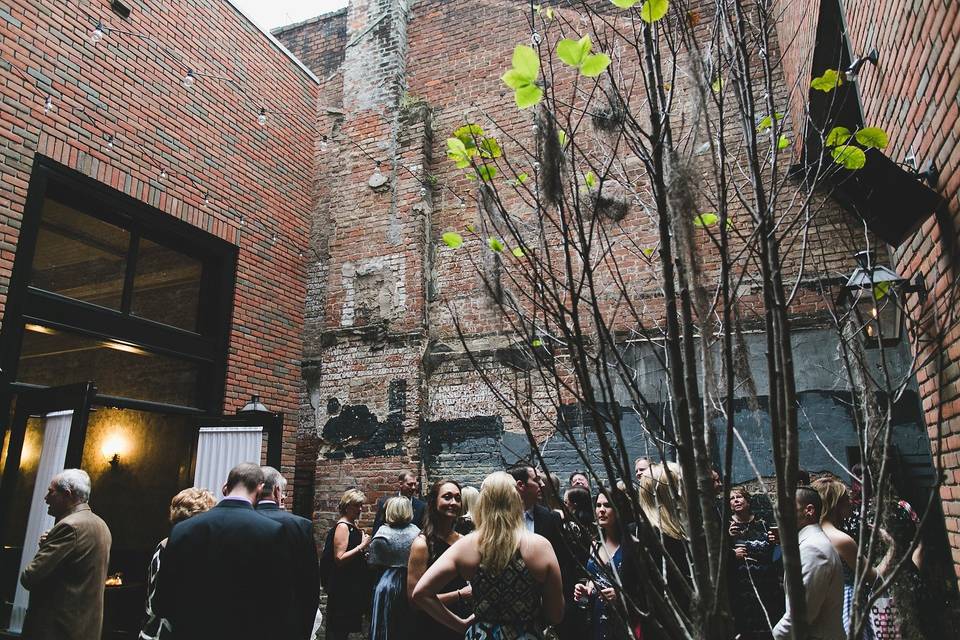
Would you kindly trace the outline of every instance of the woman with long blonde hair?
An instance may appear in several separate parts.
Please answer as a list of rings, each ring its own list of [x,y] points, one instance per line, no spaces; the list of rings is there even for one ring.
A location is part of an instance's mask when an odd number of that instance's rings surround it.
[[[458,632],[465,633],[464,640],[479,640],[492,637],[509,639],[521,637],[542,638],[543,632],[538,625],[539,619],[551,624],[558,624],[563,616],[564,600],[559,566],[552,545],[542,536],[526,531],[521,503],[514,479],[505,472],[495,472],[484,480],[474,516],[477,527],[475,532],[459,540],[428,569],[416,586],[413,593],[414,602],[440,623]],[[437,595],[446,583],[457,574],[470,581],[473,592],[474,614],[467,618],[458,617],[443,604]]]

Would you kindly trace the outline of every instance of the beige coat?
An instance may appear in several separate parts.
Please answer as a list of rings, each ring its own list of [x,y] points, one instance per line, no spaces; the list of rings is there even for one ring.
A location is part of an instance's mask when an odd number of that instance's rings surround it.
[[[20,577],[22,585],[30,591],[30,601],[24,628],[24,637],[34,640],[100,640],[103,620],[104,585],[108,569],[111,535],[106,523],[91,511],[89,506],[84,503],[78,505],[73,512],[61,519],[49,532],[32,561],[28,565]]]

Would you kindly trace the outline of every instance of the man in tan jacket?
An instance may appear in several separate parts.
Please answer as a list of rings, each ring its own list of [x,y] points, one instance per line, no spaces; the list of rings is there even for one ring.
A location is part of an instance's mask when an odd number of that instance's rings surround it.
[[[108,569],[111,535],[106,523],[91,511],[88,502],[91,487],[89,475],[80,469],[68,469],[54,477],[49,486],[45,500],[48,505],[48,512],[57,521],[40,543],[39,550],[20,577],[21,584],[30,591],[30,601],[23,636],[32,640],[100,640],[102,630],[104,586]]]

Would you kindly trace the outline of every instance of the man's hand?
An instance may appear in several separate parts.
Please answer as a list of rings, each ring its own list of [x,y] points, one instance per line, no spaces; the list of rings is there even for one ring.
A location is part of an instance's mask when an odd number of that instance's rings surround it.
[[[41,533],[39,537],[39,545],[43,545],[47,538],[50,531],[49,529]]]

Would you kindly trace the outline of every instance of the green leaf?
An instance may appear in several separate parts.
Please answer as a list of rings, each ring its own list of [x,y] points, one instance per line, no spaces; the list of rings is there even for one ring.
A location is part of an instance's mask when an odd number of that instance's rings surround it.
[[[633,7],[639,0],[611,0],[614,5],[619,8],[624,9],[628,9]]]
[[[892,282],[879,282],[873,285],[872,289],[874,300],[878,302],[883,300],[889,293],[891,286]]]
[[[523,45],[516,45],[512,59],[512,64],[513,70],[519,73],[531,83],[535,81],[539,72],[540,62],[538,54],[531,46]]]
[[[791,145],[790,139],[783,135],[780,135],[777,144],[778,149],[785,149]]]
[[[565,146],[568,140],[568,136],[564,130],[560,129],[558,131],[558,139],[561,145],[561,146]]]
[[[862,146],[866,148],[873,148],[882,149],[886,147],[889,142],[887,134],[884,130],[878,127],[866,127],[856,132],[855,137],[857,142]]]
[[[515,90],[515,101],[519,109],[526,109],[539,103],[543,95],[542,89],[535,85],[531,84]]]
[[[466,230],[471,233],[475,232],[475,225],[471,224],[469,224],[465,225]]]
[[[646,248],[642,248],[641,250],[644,256],[648,258],[652,256],[656,249],[649,247]]]
[[[589,36],[585,36],[578,41],[571,39],[561,39],[557,45],[556,52],[558,57],[566,64],[570,66],[579,68],[583,62],[592,45]]]
[[[866,157],[863,151],[857,147],[849,146],[841,146],[832,149],[832,156],[835,162],[850,170],[856,170],[865,166],[866,161]]]
[[[527,173],[523,172],[521,172],[521,173],[517,175],[516,182],[518,184],[522,184],[526,182],[529,177]]]
[[[489,182],[496,176],[497,172],[497,168],[492,165],[480,165],[477,169],[477,173],[480,178],[484,181]]]
[[[782,119],[784,114],[776,111],[772,119],[770,115],[766,116],[760,120],[757,126],[757,132],[763,132],[769,130],[773,126],[774,122]]]
[[[460,140],[466,145],[471,144],[475,144],[475,140],[483,137],[485,133],[483,129],[479,125],[468,123],[454,131],[453,136]]]
[[[588,55],[581,66],[581,74],[587,77],[597,77],[607,69],[611,62],[609,55],[602,53]]]
[[[499,253],[504,251],[505,247],[503,243],[497,238],[493,237],[488,237],[487,242],[490,249],[494,251]]]
[[[523,248],[521,247],[514,247],[511,252],[514,257],[520,258],[524,256],[525,256],[525,252]]]
[[[846,144],[851,136],[850,130],[845,127],[839,126],[831,129],[826,138],[825,145],[829,147],[834,147]]]
[[[706,212],[700,214],[694,218],[693,223],[696,227],[704,228],[714,226],[718,223],[719,219],[718,214],[711,212]]]
[[[459,248],[464,243],[462,236],[458,233],[450,231],[443,233],[441,237],[444,243],[449,247],[455,249]]]
[[[597,180],[595,173],[591,170],[585,175],[584,180],[585,183],[588,188],[592,189],[596,186]]]
[[[480,142],[479,151],[481,157],[490,159],[499,157],[502,155],[502,151],[496,139],[491,137],[487,137]]]
[[[718,76],[711,84],[711,89],[716,93],[720,93],[723,87],[723,82],[722,78]]]
[[[813,89],[825,92],[829,92],[843,83],[843,75],[835,69],[828,69],[820,76],[813,79],[810,86]]]
[[[641,19],[648,23],[653,23],[663,18],[666,14],[669,8],[669,0],[646,0],[642,6],[640,12]]]
[[[532,81],[530,80],[520,72],[515,69],[510,69],[500,78],[510,89],[517,90],[531,85]]]
[[[554,16],[554,12],[552,7],[543,7],[540,5],[534,5],[533,7],[537,14],[543,16],[548,21],[552,20]]]
[[[538,348],[543,346],[543,342],[541,339],[537,338],[531,342],[531,346],[535,348]]]
[[[463,142],[457,138],[447,138],[447,154],[448,158],[456,163],[457,168],[465,168],[470,165],[469,154]]]

